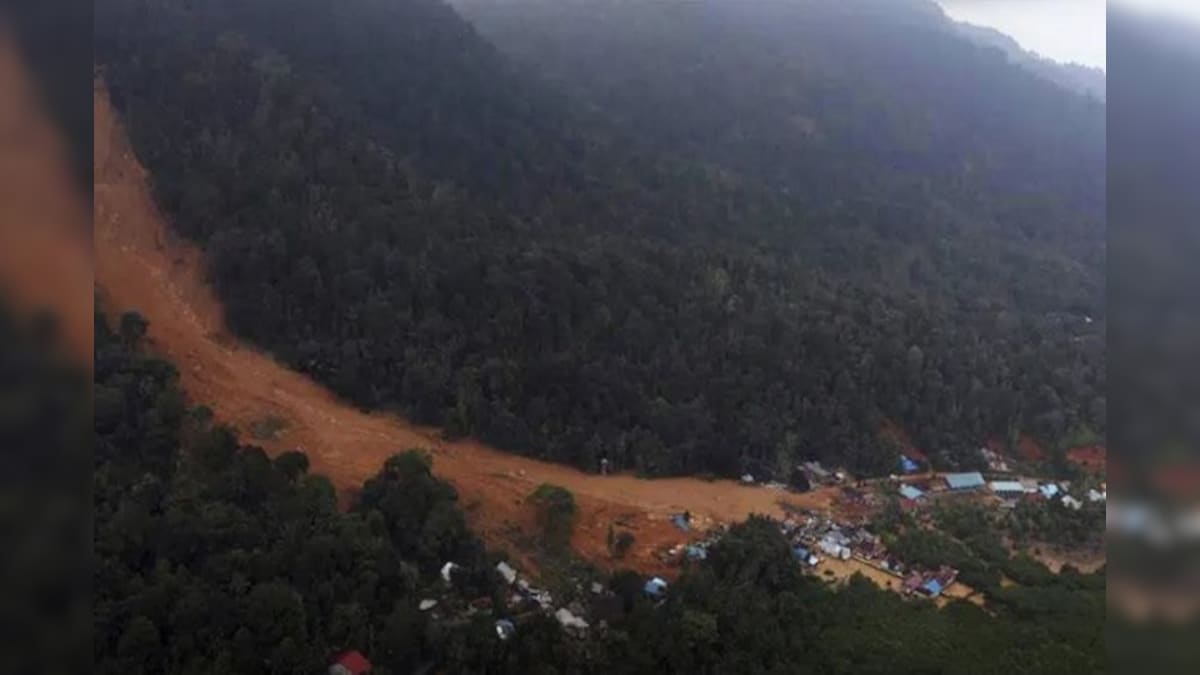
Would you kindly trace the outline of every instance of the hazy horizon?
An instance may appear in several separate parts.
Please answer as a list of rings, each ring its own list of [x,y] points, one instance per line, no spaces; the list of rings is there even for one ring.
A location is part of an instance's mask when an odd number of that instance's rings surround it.
[[[938,0],[946,14],[956,20],[996,29],[1012,37],[1025,49],[1059,62],[1074,63],[1106,69],[1106,0]]]

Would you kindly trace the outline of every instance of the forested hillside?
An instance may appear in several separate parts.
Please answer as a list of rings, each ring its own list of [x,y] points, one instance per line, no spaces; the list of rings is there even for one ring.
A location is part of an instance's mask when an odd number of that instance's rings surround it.
[[[239,445],[229,430],[213,424],[205,408],[184,406],[173,365],[142,353],[146,323],[136,314],[125,314],[115,326],[96,314],[94,507],[95,537],[94,671],[98,673],[234,673],[256,675],[320,672],[342,649],[363,649],[380,675],[417,672],[480,673],[860,673],[867,672],[1092,673],[1103,668],[1104,574],[1050,573],[1034,564],[1020,587],[991,589],[987,611],[963,601],[938,610],[930,602],[906,599],[858,577],[838,591],[803,573],[775,523],[758,517],[736,526],[713,548],[707,561],[687,568],[662,604],[642,596],[642,579],[627,571],[609,577],[605,621],[584,638],[569,635],[542,612],[508,613],[507,590],[489,566],[493,561],[466,528],[452,488],[430,475],[428,460],[415,451],[396,455],[366,484],[353,508],[339,513],[328,479],[308,473],[305,455],[292,451],[269,460],[260,448]],[[500,640],[492,623],[501,617],[515,621],[515,634]],[[446,559],[463,565],[448,586],[437,572]],[[465,602],[489,597],[492,609],[469,614]],[[418,601],[438,598],[438,612],[420,612]]]
[[[96,59],[143,163],[151,172],[158,201],[180,232],[204,245],[213,281],[234,330],[365,407],[387,408],[517,451],[594,468],[605,454],[619,468],[652,473],[771,471],[812,456],[874,472],[891,468],[895,451],[876,432],[893,421],[944,465],[970,463],[981,440],[1026,432],[1052,445],[1079,431],[1103,433],[1103,111],[960,39],[926,39],[918,18],[830,16],[816,33],[841,27],[881,48],[844,62],[830,39],[812,41],[804,23],[761,16],[740,29],[761,39],[744,60],[727,61],[714,46],[749,45],[676,23],[677,42],[661,53],[607,41],[620,33],[597,21],[594,39],[564,32],[578,47],[560,80],[518,58],[511,62],[439,0],[214,0],[107,0],[96,7]],[[633,90],[606,94],[600,82],[645,77]],[[722,69],[687,70],[701,46]],[[736,104],[752,87],[787,98]],[[779,116],[786,116],[798,144],[780,143]],[[812,116],[788,111],[796,96],[811,103]],[[802,49],[777,49],[792,28]],[[816,80],[784,75],[819,71]]]

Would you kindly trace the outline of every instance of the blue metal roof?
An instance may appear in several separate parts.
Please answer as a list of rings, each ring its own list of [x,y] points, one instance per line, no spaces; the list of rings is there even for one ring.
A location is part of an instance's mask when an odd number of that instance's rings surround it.
[[[931,579],[922,586],[922,588],[929,592],[931,596],[939,596],[943,590],[941,583],[935,579]]]
[[[668,584],[660,578],[655,577],[647,581],[644,587],[644,592],[653,596],[658,596],[665,592]]]
[[[985,483],[982,474],[978,472],[970,472],[966,473],[945,474],[944,478],[948,486],[952,489],[966,489],[982,487]]]
[[[904,497],[911,500],[916,500],[924,496],[924,493],[919,489],[909,485],[902,485],[899,489],[900,494]]]

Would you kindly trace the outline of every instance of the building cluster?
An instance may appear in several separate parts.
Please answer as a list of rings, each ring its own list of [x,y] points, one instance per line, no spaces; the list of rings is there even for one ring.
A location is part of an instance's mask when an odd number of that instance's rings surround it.
[[[911,570],[904,578],[901,588],[904,594],[913,594],[933,598],[938,597],[957,580],[958,571],[948,566],[943,565],[936,570]]]

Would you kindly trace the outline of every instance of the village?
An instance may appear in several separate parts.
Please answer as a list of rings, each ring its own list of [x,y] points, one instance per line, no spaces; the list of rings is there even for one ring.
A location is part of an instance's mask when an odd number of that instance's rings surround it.
[[[1087,503],[1103,503],[1107,501],[1106,483],[1092,481],[1086,488],[1071,482],[1017,476],[1010,471],[1010,462],[999,453],[985,447],[979,451],[994,478],[989,481],[982,472],[940,473],[924,470],[928,460],[918,451],[899,456],[897,473],[886,478],[856,481],[844,471],[827,469],[814,461],[800,465],[812,489],[833,489],[834,495],[829,510],[793,510],[780,524],[780,530],[791,545],[797,563],[812,574],[839,583],[858,573],[873,579],[879,586],[910,596],[931,599],[943,604],[947,598],[968,598],[981,603],[983,598],[957,580],[960,572],[949,565],[923,566],[908,563],[886,549],[883,538],[869,529],[870,522],[891,495],[902,510],[919,517],[938,502],[970,502],[1001,510],[1014,509],[1020,501],[1046,506],[1055,501],[1068,509],[1079,510]],[[719,540],[724,530],[718,527],[702,539],[673,547],[660,555],[664,561],[705,559],[709,547]],[[763,489],[785,490],[790,487],[776,482],[757,484],[751,475],[742,476],[743,484]],[[678,514],[672,519],[681,530],[690,527],[688,514]],[[1087,468],[1094,473],[1104,465],[1089,457]]]
[[[888,549],[882,536],[871,529],[872,520],[890,502],[919,520],[939,503],[972,503],[1001,512],[1024,502],[1043,509],[1056,503],[1071,511],[1106,502],[1104,448],[1084,448],[1067,454],[1089,479],[1078,481],[1040,479],[1020,474],[1012,469],[1033,464],[1012,460],[996,448],[982,447],[978,452],[988,471],[942,473],[930,470],[927,457],[913,448],[897,457],[897,472],[886,477],[856,480],[844,470],[827,468],[815,461],[802,462],[796,469],[806,491],[823,491],[831,496],[828,509],[789,509],[786,517],[778,521],[779,530],[787,540],[796,564],[809,574],[831,583],[842,583],[859,573],[882,587],[908,597],[944,604],[956,598],[983,604],[983,595],[962,582],[959,570],[948,564],[922,565],[907,561]],[[417,608],[435,620],[457,623],[488,616],[498,641],[510,640],[524,621],[536,616],[550,616],[568,633],[581,637],[593,630],[603,630],[609,619],[620,615],[625,600],[609,584],[598,579],[577,582],[561,597],[542,587],[506,560],[496,563],[495,572],[507,590],[499,608],[490,596],[463,603],[454,592],[459,565],[448,560],[440,571],[446,594],[422,599]],[[687,540],[655,552],[656,559],[678,571],[705,558],[728,529],[728,524],[698,523],[689,512],[671,514],[670,522]],[[637,582],[637,593],[656,603],[664,602],[670,591],[670,575],[649,575]],[[740,477],[744,489],[796,490],[796,486],[775,482],[757,482],[751,474]],[[348,663],[358,663],[362,655],[351,653],[341,658]],[[358,672],[347,666],[339,674]]]

